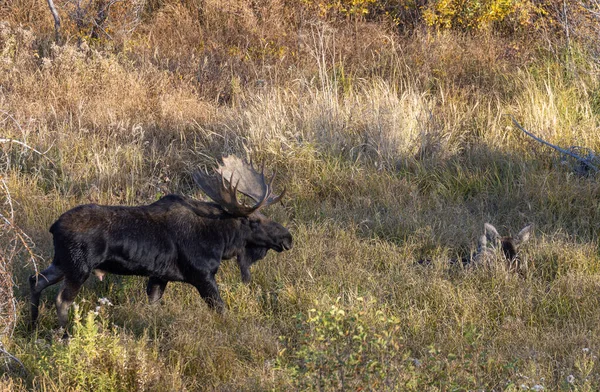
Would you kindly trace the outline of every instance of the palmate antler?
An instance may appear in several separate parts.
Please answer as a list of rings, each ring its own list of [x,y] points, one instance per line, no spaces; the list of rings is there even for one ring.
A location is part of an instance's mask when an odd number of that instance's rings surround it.
[[[285,189],[279,196],[274,196],[272,192],[272,184],[275,177],[274,173],[267,185],[264,175],[264,164],[261,169],[260,173],[254,169],[252,163],[248,164],[236,156],[223,157],[223,163],[215,170],[218,176],[211,175],[199,171],[193,172],[193,178],[200,188],[214,201],[220,205],[229,213],[236,216],[248,216],[253,212],[279,201],[285,193]],[[252,199],[257,203],[253,206],[248,206],[238,201],[237,196],[238,191]]]

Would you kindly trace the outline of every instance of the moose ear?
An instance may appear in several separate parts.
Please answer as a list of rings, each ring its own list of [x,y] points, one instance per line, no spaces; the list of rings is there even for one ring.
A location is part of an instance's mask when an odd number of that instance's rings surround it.
[[[494,226],[488,223],[484,223],[484,228],[485,236],[490,242],[495,243],[499,241],[501,237],[498,232]]]
[[[530,225],[525,226],[517,235],[515,239],[519,243],[523,243],[529,240],[531,232],[533,228],[533,224],[528,224]]]

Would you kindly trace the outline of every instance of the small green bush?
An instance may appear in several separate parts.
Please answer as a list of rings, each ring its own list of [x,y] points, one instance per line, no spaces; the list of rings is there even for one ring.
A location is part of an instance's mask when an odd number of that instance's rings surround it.
[[[410,374],[407,370],[413,366],[408,363],[409,352],[405,349],[402,337],[398,334],[400,320],[378,308],[374,302],[358,298],[360,309],[344,308],[339,301],[328,307],[322,307],[317,303],[317,307],[309,310],[308,315],[299,315],[297,319],[299,332],[295,342],[287,341],[289,353],[284,350],[279,360],[293,375],[293,379],[297,387],[302,390],[347,390],[377,390],[399,384],[402,378]]]
[[[82,306],[74,305],[72,334],[68,341],[48,345],[45,341],[39,340],[35,342],[39,353],[35,359],[35,370],[39,377],[33,384],[39,387],[37,380],[43,380],[44,385],[52,390],[67,386],[73,390],[104,391],[131,391],[156,389],[160,380],[159,366],[157,362],[158,352],[147,344],[147,337],[143,336],[138,340],[125,336],[115,327],[109,325],[109,312],[105,302],[102,298],[98,307],[85,313]]]

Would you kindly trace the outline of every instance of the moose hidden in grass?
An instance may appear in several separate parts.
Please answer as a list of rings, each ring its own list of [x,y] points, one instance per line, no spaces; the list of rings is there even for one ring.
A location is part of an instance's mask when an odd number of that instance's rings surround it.
[[[489,223],[484,223],[484,233],[479,237],[477,251],[470,255],[459,259],[452,259],[449,261],[451,265],[461,265],[465,267],[489,266],[494,264],[500,257],[505,263],[508,270],[523,273],[526,268],[519,256],[519,250],[521,246],[529,240],[533,228],[533,224],[529,224],[519,231],[516,236],[501,236],[495,227]],[[432,259],[420,259],[417,264],[424,265],[431,265]]]
[[[478,264],[483,264],[490,263],[490,259],[493,260],[497,253],[501,253],[505,260],[508,268],[511,271],[523,272],[524,266],[519,255],[519,248],[529,240],[534,224],[530,224],[521,229],[516,236],[501,236],[495,227],[489,223],[484,223],[484,234],[479,237],[477,253],[469,261]],[[466,261],[463,258],[463,263]]]
[[[168,281],[186,282],[194,286],[209,306],[219,312],[224,311],[224,304],[219,294],[215,276],[222,260],[237,257],[243,281],[250,282],[249,266],[264,257],[270,249],[280,252],[291,249],[293,244],[292,235],[285,227],[261,214],[259,210],[279,201],[285,193],[285,188],[279,196],[274,196],[272,187],[275,174],[266,182],[263,168],[259,173],[253,166],[234,156],[229,156],[215,169],[216,176],[199,171],[193,173],[194,182],[215,202],[205,202],[178,195],[168,195],[149,205],[137,206],[103,206],[94,204],[80,205],[64,213],[50,228],[54,244],[54,257],[50,266],[40,273],[30,276],[31,300],[31,326],[35,327],[41,293],[45,288],[65,280],[56,298],[59,327],[67,327],[68,309],[85,281],[93,274],[101,278],[106,273],[145,276],[149,277],[146,291],[151,304],[162,297]],[[255,202],[250,207],[237,199],[237,191]]]

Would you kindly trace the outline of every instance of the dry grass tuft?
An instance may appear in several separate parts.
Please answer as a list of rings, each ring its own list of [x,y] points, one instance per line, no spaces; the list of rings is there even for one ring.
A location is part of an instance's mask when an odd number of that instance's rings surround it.
[[[599,151],[599,70],[590,47],[548,35],[543,40],[485,33],[469,35],[418,28],[409,35],[398,34],[380,15],[324,17],[309,13],[310,6],[278,0],[260,1],[149,1],[134,13],[124,8],[114,15],[113,39],[94,39],[66,24],[64,45],[51,44],[52,26],[44,8],[27,0],[0,5],[0,93],[0,139],[21,141],[0,143],[0,211],[32,239],[31,251],[9,252],[15,240],[8,231],[0,234],[0,302],[15,303],[6,322],[14,334],[0,333],[0,345],[23,361],[30,374],[23,378],[17,367],[0,365],[0,387],[4,390],[307,390],[360,389],[385,390],[571,390],[599,390],[599,254],[600,188],[597,178],[577,176],[555,153],[515,129],[507,113],[536,135],[564,147],[579,145]],[[53,255],[48,227],[65,210],[82,203],[143,205],[171,192],[203,197],[193,186],[189,172],[229,152],[266,161],[278,171],[278,190],[286,186],[289,197],[266,213],[292,230],[295,244],[292,251],[270,255],[253,267],[253,284],[242,285],[235,262],[223,262],[217,281],[229,311],[222,317],[210,312],[191,286],[170,284],[161,305],[147,306],[142,278],[108,276],[105,282],[90,281],[77,299],[78,310],[73,312],[74,339],[66,345],[55,338],[56,318],[50,292],[41,306],[40,328],[33,335],[26,331],[27,277],[32,271],[31,254],[44,267]],[[448,262],[474,252],[485,221],[493,223],[502,234],[513,234],[530,222],[536,231],[521,253],[529,266],[521,275],[508,272],[501,261],[489,268],[461,268]],[[99,297],[107,297],[114,305],[93,313]],[[135,17],[135,30],[123,29],[129,17]]]

